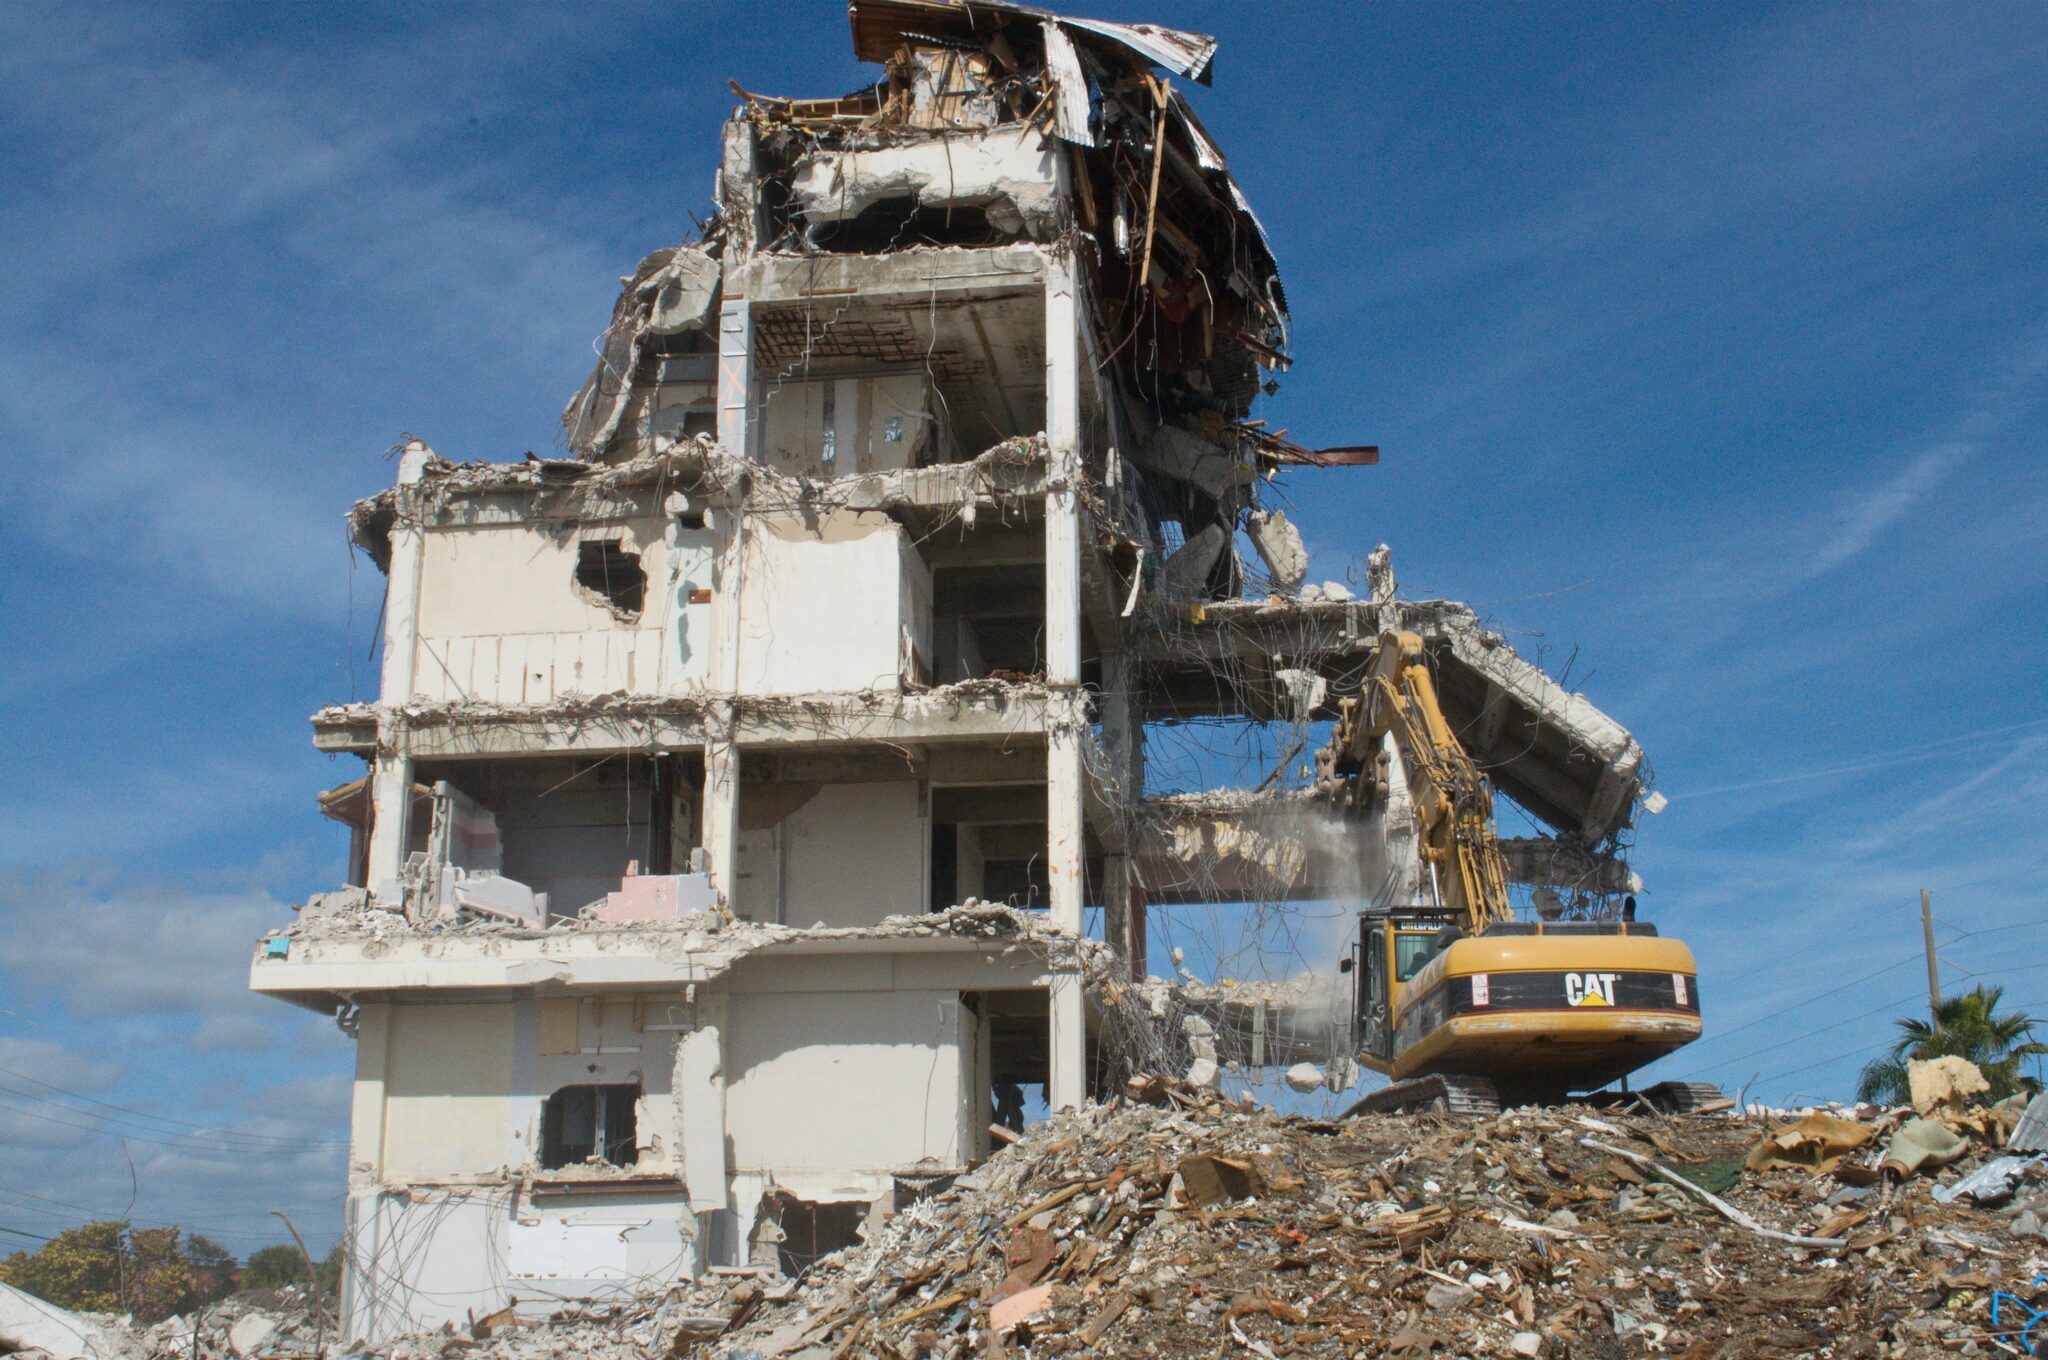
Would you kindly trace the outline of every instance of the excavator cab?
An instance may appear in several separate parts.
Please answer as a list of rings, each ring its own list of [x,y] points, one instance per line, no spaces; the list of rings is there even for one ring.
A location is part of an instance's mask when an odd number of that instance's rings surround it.
[[[1395,1035],[1395,1020],[1408,985],[1456,935],[1456,929],[1446,913],[1423,908],[1363,914],[1353,964],[1356,988],[1355,1035],[1360,1053],[1367,1060],[1392,1061]]]

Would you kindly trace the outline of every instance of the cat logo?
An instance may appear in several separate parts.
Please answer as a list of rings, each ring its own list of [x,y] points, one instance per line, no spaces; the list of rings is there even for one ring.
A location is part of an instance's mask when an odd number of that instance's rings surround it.
[[[1564,978],[1566,1001],[1571,1007],[1592,1006],[1612,1006],[1616,1004],[1615,985],[1621,975],[1617,973],[1565,973]]]

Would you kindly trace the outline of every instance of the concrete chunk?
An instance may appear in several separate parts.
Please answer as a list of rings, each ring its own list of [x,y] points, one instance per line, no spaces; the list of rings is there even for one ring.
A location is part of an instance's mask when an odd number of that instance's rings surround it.
[[[1305,580],[1309,566],[1309,557],[1301,536],[1282,511],[1252,511],[1247,518],[1247,533],[1281,593],[1291,594],[1299,590]]]

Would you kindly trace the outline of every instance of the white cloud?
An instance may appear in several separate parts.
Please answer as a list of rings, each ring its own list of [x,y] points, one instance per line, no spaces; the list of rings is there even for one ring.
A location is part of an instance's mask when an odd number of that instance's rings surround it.
[[[191,55],[178,20],[132,10],[133,24],[43,22],[20,10],[0,30],[0,129],[35,165],[0,206],[0,253],[12,303],[0,334],[0,424],[17,447],[0,472],[17,530],[85,560],[153,573],[203,597],[286,613],[332,610],[345,583],[340,510],[389,476],[373,455],[413,415],[368,415],[361,392],[389,387],[393,373],[442,362],[457,374],[480,362],[482,336],[500,382],[525,392],[573,388],[588,330],[601,324],[613,262],[520,203],[526,186],[510,167],[436,143],[435,119],[465,97],[423,53],[378,49]],[[502,98],[489,79],[494,63],[513,59],[491,21],[453,17],[436,34],[435,62],[473,48],[477,100]],[[424,62],[437,72],[434,100],[413,98]],[[107,355],[119,353],[118,382],[109,385]],[[530,438],[544,444],[552,428],[543,420]]]
[[[93,1017],[140,1014],[202,1017],[260,1008],[274,1017],[282,1010],[275,1002],[250,996],[246,972],[259,934],[290,922],[288,906],[261,892],[192,893],[163,882],[73,870],[33,876],[0,872],[0,948],[14,995],[61,1004],[74,1016]]]
[[[45,1038],[0,1036],[0,1085],[32,1092],[54,1086],[87,1093],[105,1091],[120,1077],[121,1067],[103,1055]]]

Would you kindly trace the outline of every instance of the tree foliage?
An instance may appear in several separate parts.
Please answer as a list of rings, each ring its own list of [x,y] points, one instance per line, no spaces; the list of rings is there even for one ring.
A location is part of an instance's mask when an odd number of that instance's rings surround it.
[[[1863,1067],[1857,1091],[1859,1100],[1901,1105],[1909,1100],[1908,1061],[1950,1056],[1964,1057],[1984,1071],[1993,1101],[2024,1091],[2038,1090],[2041,1084],[2023,1073],[2024,1059],[2048,1053],[2048,1044],[2032,1041],[2038,1021],[2023,1011],[1998,1012],[2004,988],[1979,985],[1971,991],[1942,999],[1936,1012],[1940,1022],[1938,1029],[1928,1018],[1902,1017],[1893,1022],[1901,1032],[1890,1053]]]
[[[193,1306],[201,1293],[176,1227],[138,1228],[120,1221],[102,1221],[66,1230],[35,1251],[18,1251],[0,1263],[0,1280],[64,1308],[80,1311],[131,1313],[144,1322],[152,1322]]]
[[[39,1249],[17,1251],[0,1264],[0,1280],[63,1308],[79,1311],[120,1312],[126,1244],[126,1224],[116,1221],[90,1223],[64,1231]]]
[[[242,1284],[245,1289],[275,1289],[286,1285],[306,1282],[305,1260],[297,1246],[289,1244],[277,1244],[260,1248],[250,1254],[242,1272]]]
[[[251,1253],[241,1275],[242,1287],[246,1289],[273,1289],[307,1282],[306,1261],[299,1248],[292,1244],[278,1244],[261,1248]],[[344,1256],[344,1248],[338,1243],[325,1258],[315,1263],[315,1282],[324,1293],[338,1292]]]

